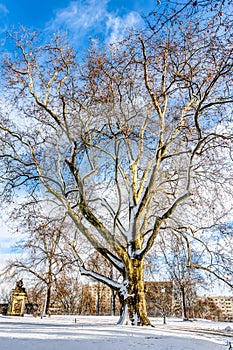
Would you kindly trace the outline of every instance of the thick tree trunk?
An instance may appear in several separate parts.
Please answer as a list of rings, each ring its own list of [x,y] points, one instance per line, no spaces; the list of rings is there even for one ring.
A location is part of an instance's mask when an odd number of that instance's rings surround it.
[[[120,294],[120,298],[122,305],[122,312],[118,324],[126,324],[130,323],[133,325],[142,325],[140,326],[148,325],[152,325],[147,315],[145,294],[144,281],[144,260],[130,259],[127,268],[126,279],[124,284],[125,288]]]

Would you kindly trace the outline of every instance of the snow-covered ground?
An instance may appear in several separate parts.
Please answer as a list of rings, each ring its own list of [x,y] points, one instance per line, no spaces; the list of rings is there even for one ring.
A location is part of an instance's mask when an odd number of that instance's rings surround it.
[[[231,340],[233,345],[233,323],[223,323],[199,320],[192,322],[186,322],[176,319],[168,319],[167,325],[163,325],[161,319],[152,319],[155,328],[149,327],[120,326],[116,325],[117,317],[79,316],[52,316],[49,318],[35,318],[29,315],[22,317],[4,316],[0,315],[0,349],[3,350],[105,350],[124,350],[128,349],[139,350],[145,349],[164,350],[228,350]]]

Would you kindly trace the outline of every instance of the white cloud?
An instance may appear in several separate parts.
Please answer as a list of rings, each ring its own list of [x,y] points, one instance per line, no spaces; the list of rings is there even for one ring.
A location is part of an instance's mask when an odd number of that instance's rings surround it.
[[[109,13],[108,19],[106,24],[107,28],[108,35],[106,41],[109,43],[113,43],[118,41],[122,39],[127,32],[128,31],[137,27],[142,21],[142,19],[139,13],[133,11],[123,17],[114,17],[114,15],[110,14]]]
[[[89,0],[85,2],[81,1],[75,1],[71,2],[67,8],[62,9],[58,11],[55,18],[52,23],[54,27],[66,25],[70,29],[74,29],[78,31],[81,29],[85,29],[97,26],[100,21],[106,16],[106,6],[108,1],[102,1],[100,2],[96,0]]]
[[[103,41],[109,43],[115,42],[122,39],[125,33],[139,24],[142,20],[138,12],[134,11],[128,13],[123,16],[109,10],[108,5],[109,0],[97,1],[99,0],[80,0],[78,1],[72,1],[69,6],[57,12],[54,19],[49,22],[48,29],[53,30],[64,28],[71,32],[74,40],[81,39],[85,40],[89,36],[101,35]]]

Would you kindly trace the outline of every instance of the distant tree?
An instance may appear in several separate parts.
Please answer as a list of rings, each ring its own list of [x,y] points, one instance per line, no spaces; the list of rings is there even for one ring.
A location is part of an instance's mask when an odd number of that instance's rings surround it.
[[[173,282],[174,288],[174,293],[176,296],[176,300],[180,299],[181,305],[182,315],[183,319],[187,320],[193,316],[191,311],[195,302],[196,296],[197,291],[200,286],[204,287],[204,280],[202,276],[196,271],[190,268],[187,254],[186,244],[185,240],[182,238],[182,234],[167,234],[161,236],[160,247],[166,266],[167,272],[170,278]],[[195,259],[195,254],[193,254],[192,258]]]
[[[73,272],[71,268],[70,271],[65,271],[59,274],[58,278],[56,278],[55,285],[53,291],[52,297],[54,305],[58,308],[60,312],[68,314],[76,314],[80,312],[81,305],[82,291],[82,285],[81,280],[76,271]]]
[[[5,287],[2,287],[0,290],[0,298],[1,302],[8,303],[10,300],[11,290]]]
[[[159,281],[153,282],[155,281],[151,282],[146,282],[146,293],[147,307],[148,313],[152,316],[162,316],[163,318],[163,323],[166,324],[166,320],[167,316],[171,316],[173,312],[173,298],[174,294],[173,287],[173,282],[171,281]]]
[[[55,282],[59,277],[59,276],[67,266],[69,262],[67,255],[65,257],[65,247],[63,239],[64,219],[59,220],[54,218],[49,220],[45,217],[34,206],[28,211],[21,208],[13,214],[17,217],[20,223],[20,216],[24,211],[24,217],[23,226],[25,230],[24,233],[24,238],[17,242],[16,244],[19,254],[8,262],[3,272],[4,276],[9,279],[16,276],[32,276],[33,278],[31,283],[35,283],[34,293],[35,295],[32,299],[40,300],[39,304],[43,303],[43,310],[40,311],[47,313],[51,302],[52,291],[55,287]],[[42,296],[45,299],[42,301]]]
[[[80,279],[76,272],[74,276],[73,271],[67,271],[62,270],[57,276],[53,276],[54,278],[51,289],[50,294],[49,300],[46,294],[47,290],[45,287],[44,281],[37,277],[31,278],[27,288],[27,295],[28,303],[34,307],[37,312],[41,313],[45,310],[46,314],[76,314],[80,312],[81,306],[82,288],[82,284]],[[47,311],[45,308],[45,300],[47,304]]]
[[[30,306],[30,312],[31,312],[36,316],[42,315],[44,309],[46,296],[46,292],[45,287],[43,283],[40,279],[34,277],[30,279],[30,285],[28,285],[26,290],[27,294],[27,302]]]
[[[173,227],[179,217],[183,227],[188,227],[191,219],[196,235],[180,233],[186,241],[188,252],[188,265],[193,268],[210,270],[231,287],[233,282],[224,274],[224,268],[215,270],[213,265],[197,264],[191,259],[196,250],[198,241],[208,251],[202,231],[195,228],[202,226],[196,213],[201,210],[208,227],[218,216],[220,224],[228,220],[232,207],[226,209],[225,201],[232,196],[232,124],[231,105],[233,101],[232,90],[232,28],[228,14],[231,8],[226,3],[216,19],[216,11],[212,12],[209,4],[205,9],[205,14],[190,10],[191,6],[198,10],[199,2],[188,1],[181,12],[166,1],[167,8],[174,12],[174,17],[169,15],[164,22],[160,13],[148,19],[147,28],[139,33],[132,33],[128,38],[100,52],[95,44],[91,46],[85,59],[74,52],[62,38],[57,36],[49,43],[39,43],[38,34],[24,32],[10,36],[15,46],[14,54],[4,60],[4,86],[6,90],[4,97],[8,104],[2,113],[6,116],[1,122],[1,177],[6,183],[5,194],[27,184],[30,195],[40,197],[42,188],[47,197],[53,197],[66,214],[70,217],[77,229],[76,243],[83,235],[93,248],[112,264],[122,277],[121,282],[88,269],[74,242],[73,246],[81,274],[89,276],[107,285],[120,294],[124,309],[119,322],[143,325],[150,325],[146,310],[144,286],[144,263],[147,255],[166,227]],[[216,208],[213,216],[209,204]]]

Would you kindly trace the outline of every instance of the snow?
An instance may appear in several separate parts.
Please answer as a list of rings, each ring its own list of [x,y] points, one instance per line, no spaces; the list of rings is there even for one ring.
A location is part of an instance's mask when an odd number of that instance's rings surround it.
[[[82,350],[124,350],[129,349],[140,350],[145,349],[168,350],[228,350],[231,340],[233,344],[232,324],[227,322],[223,323],[199,320],[192,322],[186,322],[176,319],[168,319],[167,325],[163,325],[162,319],[152,319],[155,328],[149,327],[121,326],[116,325],[118,318],[111,316],[54,316],[43,318],[35,318],[29,314],[24,317],[0,316],[0,350],[7,350]]]

